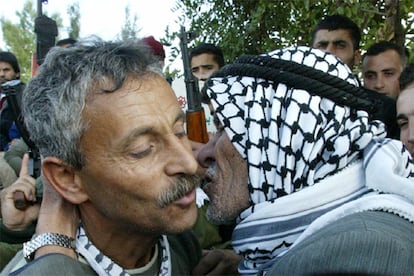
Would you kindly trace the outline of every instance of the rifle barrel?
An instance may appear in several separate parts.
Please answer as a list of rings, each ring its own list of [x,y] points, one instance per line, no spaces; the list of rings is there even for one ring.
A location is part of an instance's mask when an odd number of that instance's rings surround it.
[[[187,123],[187,134],[190,140],[202,143],[207,143],[209,138],[208,137],[205,118],[204,110],[201,104],[201,98],[198,85],[198,81],[193,75],[191,71],[187,46],[188,42],[192,39],[191,33],[186,32],[184,26],[181,26],[180,37],[180,44],[183,63],[184,75],[184,80],[186,85],[187,105],[187,111],[186,115]]]

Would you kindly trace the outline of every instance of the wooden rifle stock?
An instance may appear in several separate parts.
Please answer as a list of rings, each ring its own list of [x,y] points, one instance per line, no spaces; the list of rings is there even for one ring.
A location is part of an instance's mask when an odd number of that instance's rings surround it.
[[[187,132],[188,138],[193,141],[201,143],[207,143],[209,139],[207,131],[204,110],[201,104],[201,97],[199,91],[198,85],[198,81],[192,74],[190,66],[187,46],[188,42],[194,38],[194,34],[190,32],[186,32],[184,27],[181,25],[180,40],[181,54],[182,56],[185,82],[186,86],[187,104],[186,120]]]
[[[207,143],[209,139],[206,127],[206,123],[204,111],[202,108],[201,110],[197,111],[187,111],[186,115],[187,133],[189,139],[193,141],[203,143]]]

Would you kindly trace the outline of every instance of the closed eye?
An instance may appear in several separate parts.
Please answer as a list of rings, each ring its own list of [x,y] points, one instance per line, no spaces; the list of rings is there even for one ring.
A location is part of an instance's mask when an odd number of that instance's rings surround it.
[[[141,159],[149,155],[152,151],[153,146],[149,146],[148,148],[142,151],[134,152],[129,153],[130,156],[136,159]]]
[[[179,138],[182,138],[187,137],[187,133],[184,131],[180,132],[174,134]]]

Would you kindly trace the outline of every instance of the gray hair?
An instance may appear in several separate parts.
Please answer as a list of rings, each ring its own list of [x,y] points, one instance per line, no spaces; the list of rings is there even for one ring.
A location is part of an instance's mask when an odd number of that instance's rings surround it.
[[[40,67],[37,75],[31,79],[23,93],[22,110],[26,126],[34,143],[43,157],[54,156],[73,166],[77,169],[81,169],[86,164],[80,148],[80,143],[83,133],[89,124],[82,119],[82,112],[85,106],[86,99],[95,91],[106,93],[113,93],[121,87],[127,76],[140,77],[150,74],[162,75],[157,65],[157,61],[142,41],[105,42],[98,38],[94,37],[79,42],[68,48],[54,47],[48,54],[44,62]]]

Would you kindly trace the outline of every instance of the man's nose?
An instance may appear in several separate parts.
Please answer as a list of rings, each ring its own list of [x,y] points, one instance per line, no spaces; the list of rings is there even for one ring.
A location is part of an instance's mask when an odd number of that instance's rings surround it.
[[[378,89],[379,90],[385,87],[384,79],[383,76],[382,76],[379,74],[376,79],[375,83],[374,84],[375,89]]]
[[[215,145],[216,141],[215,137],[212,137],[208,142],[201,147],[197,153],[196,158],[200,166],[206,168],[210,166],[215,160]]]
[[[203,69],[200,70],[199,79],[199,80],[204,81],[205,81],[209,78],[211,74],[210,75],[210,70],[206,69],[201,68]]]
[[[333,43],[329,43],[326,48],[325,51],[330,53],[332,54],[336,54],[335,51],[335,49]]]
[[[175,137],[170,142],[167,149],[168,151],[168,155],[166,160],[167,166],[166,164],[166,169],[167,173],[171,175],[178,174],[187,174],[192,175],[197,172],[198,166],[197,162],[194,156],[190,145],[185,143],[181,140]]]

